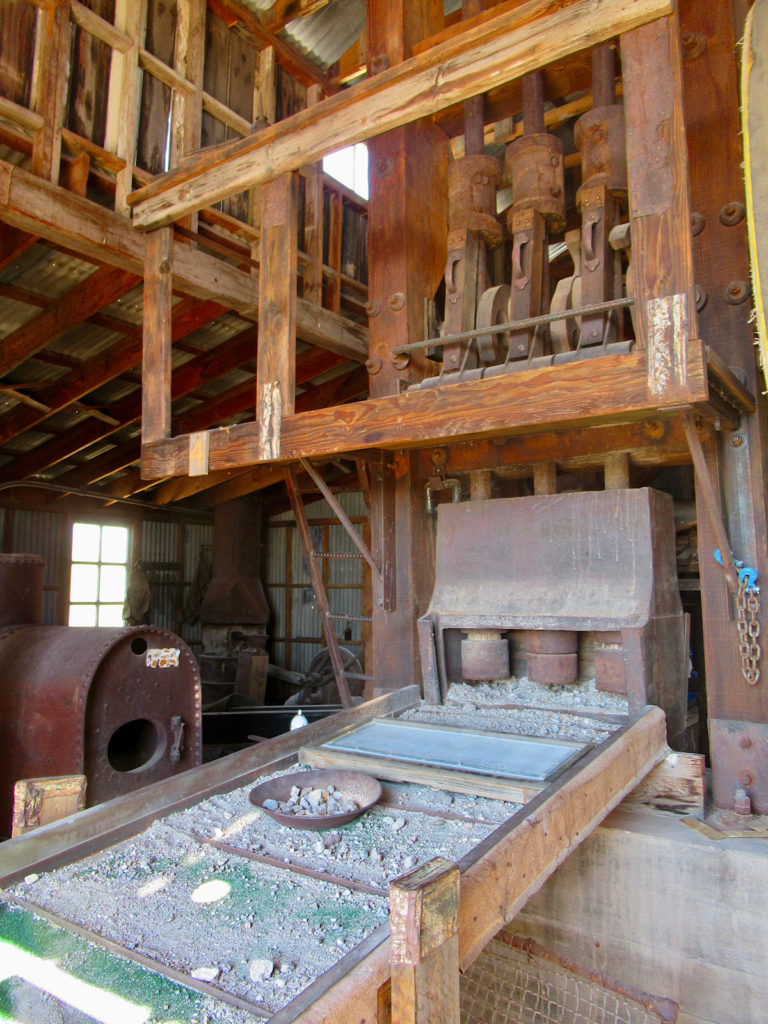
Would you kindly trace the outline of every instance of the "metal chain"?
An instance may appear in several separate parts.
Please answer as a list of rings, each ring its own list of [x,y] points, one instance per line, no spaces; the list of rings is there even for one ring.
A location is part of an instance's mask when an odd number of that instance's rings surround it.
[[[739,635],[739,647],[742,671],[746,682],[750,685],[755,685],[760,677],[759,662],[761,651],[758,640],[760,632],[760,624],[758,619],[759,609],[759,590],[745,577],[741,577],[740,584],[736,600],[737,610],[737,627]]]

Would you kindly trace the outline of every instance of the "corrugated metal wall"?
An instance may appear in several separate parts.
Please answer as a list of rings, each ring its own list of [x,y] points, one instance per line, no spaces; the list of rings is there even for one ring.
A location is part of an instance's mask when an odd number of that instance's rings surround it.
[[[199,653],[202,646],[201,627],[190,608],[190,597],[201,558],[212,557],[213,525],[206,523],[120,519],[131,528],[133,562],[140,561],[152,587],[151,622],[179,634]],[[265,588],[272,614],[269,628],[271,661],[298,671],[306,671],[314,655],[325,646],[315,599],[292,513],[285,513],[268,519],[263,570]],[[65,513],[5,509],[0,512],[5,551],[40,554],[46,562],[44,578],[44,625],[66,624],[68,612],[71,523],[77,521],[98,521],[98,517],[76,516]],[[364,614],[362,559],[352,558],[322,560],[331,609],[337,615],[350,615],[349,621],[335,620],[336,630],[343,645],[360,654],[362,650],[363,630],[358,618]],[[316,550],[354,555],[355,546],[324,500],[306,505]],[[360,529],[367,510],[360,492],[340,493],[339,502]]]
[[[66,622],[69,596],[68,591],[69,573],[62,577],[61,570],[62,558],[66,559],[68,565],[71,553],[71,534],[62,529],[67,525],[59,513],[21,510],[6,510],[4,525],[7,546],[6,550],[11,553],[30,553],[40,555],[45,561],[43,584],[43,625],[62,624]]]
[[[269,630],[271,641],[271,661],[296,671],[307,671],[312,659],[325,645],[315,599],[292,513],[288,512],[271,518],[267,523],[264,583],[272,614]],[[357,620],[363,613],[363,563],[359,557],[322,560],[330,606],[334,614],[351,616],[349,621],[335,620],[336,631],[342,644],[362,656],[362,624]],[[356,547],[326,502],[322,500],[306,505],[315,550],[355,555]],[[367,513],[362,495],[357,491],[337,495],[340,504],[353,521],[364,519]]]
[[[185,604],[203,549],[210,555],[214,527],[209,523],[184,524],[177,521],[130,520],[109,518],[101,521],[128,525],[131,531],[131,559],[140,561],[150,582],[152,597],[150,622],[179,634],[199,652],[201,641],[200,623],[185,621]],[[40,555],[45,560],[43,614],[43,625],[66,624],[68,616],[69,589],[69,569],[71,557],[71,525],[78,521],[100,522],[97,516],[77,516],[65,513],[11,509],[1,509],[0,513],[4,551],[11,553],[31,553]]]

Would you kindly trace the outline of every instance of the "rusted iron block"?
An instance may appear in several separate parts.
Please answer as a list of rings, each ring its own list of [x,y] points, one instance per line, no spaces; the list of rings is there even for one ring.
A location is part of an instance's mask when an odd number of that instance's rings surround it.
[[[502,227],[496,216],[496,191],[500,180],[501,170],[499,163],[492,155],[476,154],[463,157],[453,162],[448,168],[448,219],[449,231],[469,229],[493,248],[502,241]]]
[[[713,803],[716,808],[730,810],[734,804],[734,795],[737,789],[744,790],[751,803],[753,813],[763,815],[768,813],[768,724],[716,719],[709,719],[709,729],[713,768]]]
[[[624,110],[622,106],[612,105],[592,109],[580,117],[574,126],[574,137],[576,145],[582,156],[582,185],[577,194],[577,202],[584,190],[600,186],[604,187],[617,198],[625,198],[628,187]]]
[[[486,681],[498,679],[506,679],[510,674],[509,642],[496,631],[477,631],[477,633],[469,632],[467,638],[461,641],[461,669],[463,679],[467,681]]]
[[[532,682],[553,685],[570,684],[576,682],[578,677],[578,654],[540,654],[528,652],[526,654],[528,680]]]
[[[596,686],[599,691],[621,694],[627,694],[627,681],[623,647],[621,641],[621,634],[617,632],[595,632],[594,666]]]
[[[569,630],[528,630],[525,635],[525,645],[527,653],[542,654],[574,654],[578,652],[578,632]]]
[[[523,135],[508,145],[505,157],[505,173],[512,184],[513,194],[513,203],[507,214],[510,230],[514,231],[513,223],[515,218],[524,211],[532,210],[544,217],[552,231],[561,231],[565,225],[565,203],[562,143],[556,136],[548,133]]]

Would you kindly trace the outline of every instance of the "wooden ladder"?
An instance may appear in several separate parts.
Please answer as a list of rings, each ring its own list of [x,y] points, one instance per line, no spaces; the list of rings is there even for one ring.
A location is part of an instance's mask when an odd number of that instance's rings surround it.
[[[350,557],[348,553],[320,552],[314,550],[311,532],[301,491],[298,485],[296,469],[288,465],[285,469],[285,480],[298,531],[322,623],[323,631],[334,675],[343,707],[348,708],[353,705],[348,683],[349,678],[370,681],[373,677],[347,671],[334,625],[335,620],[371,622],[370,616],[339,615],[332,613],[319,561],[326,557]],[[334,514],[357,548],[360,557],[367,561],[377,581],[381,580],[381,573],[368,547],[320,474],[307,460],[300,459],[299,464],[314,482],[318,493],[323,496]],[[363,469],[358,466],[363,491],[367,501],[368,495],[367,480]]]

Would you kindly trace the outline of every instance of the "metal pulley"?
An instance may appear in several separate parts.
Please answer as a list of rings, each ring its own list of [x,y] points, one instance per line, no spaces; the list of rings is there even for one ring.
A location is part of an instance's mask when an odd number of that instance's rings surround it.
[[[565,313],[569,310],[581,307],[582,302],[581,255],[581,232],[577,229],[565,233],[565,243],[574,265],[574,272],[571,276],[563,278],[557,283],[550,306],[550,313]],[[581,317],[566,317],[551,323],[550,328],[550,335],[553,353],[561,353],[571,351],[575,348],[581,324]]]
[[[486,290],[480,298],[477,309],[476,324],[477,328],[490,328],[511,321],[510,306],[511,290],[508,285],[502,284]],[[478,355],[481,361],[487,364],[494,364],[506,358],[512,336],[507,332],[480,335],[476,340]],[[526,354],[513,351],[512,356]]]

